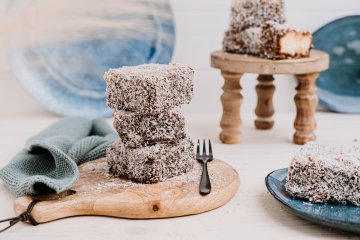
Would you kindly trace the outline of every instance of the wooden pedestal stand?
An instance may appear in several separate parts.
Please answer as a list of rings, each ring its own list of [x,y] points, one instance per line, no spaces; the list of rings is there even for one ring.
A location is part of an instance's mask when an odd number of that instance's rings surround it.
[[[244,73],[254,73],[258,74],[256,90],[258,98],[257,106],[255,110],[257,117],[255,121],[255,127],[258,129],[271,129],[274,124],[272,117],[274,113],[272,99],[275,88],[273,84],[273,74],[292,74],[296,76],[298,83],[296,89],[297,93],[294,98],[297,110],[295,121],[294,123],[295,131],[293,138],[293,142],[297,144],[303,144],[316,139],[314,132],[316,125],[314,114],[318,99],[316,95],[316,87],[315,83],[320,71],[326,70],[329,65],[329,58],[328,54],[320,51],[313,50],[308,58],[281,60],[271,60],[236,54],[232,54],[221,51],[216,51],[211,54],[211,66],[220,69],[225,82],[223,88],[224,92],[221,97],[223,109],[223,113],[220,124],[222,131],[220,134],[220,138],[223,143],[237,143],[241,141],[241,124],[240,108],[242,101],[240,79]]]

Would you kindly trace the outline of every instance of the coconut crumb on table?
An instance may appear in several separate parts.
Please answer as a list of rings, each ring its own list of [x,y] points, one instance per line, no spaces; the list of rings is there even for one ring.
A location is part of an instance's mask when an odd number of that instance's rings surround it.
[[[92,171],[105,170],[107,169],[107,165],[106,161],[101,162],[95,161],[90,161],[78,166],[83,170],[81,171],[87,172]]]

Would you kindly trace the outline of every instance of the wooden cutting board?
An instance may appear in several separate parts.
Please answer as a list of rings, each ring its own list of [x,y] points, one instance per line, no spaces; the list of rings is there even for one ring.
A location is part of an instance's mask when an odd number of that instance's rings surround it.
[[[127,180],[108,176],[106,168],[107,166],[105,157],[79,166],[80,178],[72,189],[77,192],[70,195],[71,191],[67,191],[68,195],[64,194],[56,195],[50,195],[43,197],[43,201],[36,204],[31,214],[38,223],[43,223],[67,217],[83,215],[97,215],[137,219],[164,218],[196,214],[208,211],[222,206],[234,196],[238,189],[240,181],[238,173],[231,166],[220,160],[214,160],[208,165],[212,186],[212,191],[209,195],[203,196],[199,194],[199,184],[202,167],[199,163],[195,163],[195,168],[188,174],[170,179],[164,182],[153,184],[139,184]],[[17,214],[24,212],[29,204],[33,199],[28,196],[16,198],[14,209]]]

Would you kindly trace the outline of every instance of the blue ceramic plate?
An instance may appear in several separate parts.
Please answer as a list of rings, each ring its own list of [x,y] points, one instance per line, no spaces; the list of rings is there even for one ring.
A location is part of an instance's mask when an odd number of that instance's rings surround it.
[[[338,19],[329,23],[322,27],[313,34],[313,43],[315,48],[329,53],[330,57],[330,69],[320,74],[317,82],[320,104],[330,110],[345,113],[360,113],[360,15],[350,16]]]
[[[351,232],[360,233],[360,208],[352,205],[321,204],[315,204],[302,200],[291,197],[286,191],[284,186],[286,181],[287,173],[287,168],[283,169],[277,170],[268,175],[265,179],[266,186],[271,194],[281,203],[287,207],[290,211],[299,216],[313,222]]]
[[[136,65],[146,63],[168,63],[171,59],[174,46],[174,25],[172,11],[168,0],[109,0],[105,1],[89,0],[64,1],[52,0],[37,1],[23,0],[13,0],[8,2],[7,17],[14,16],[12,20],[2,24],[8,24],[7,29],[14,29],[8,37],[9,53],[9,61],[15,75],[26,90],[36,99],[49,110],[61,115],[111,116],[111,111],[106,105],[104,73],[110,68],[115,68],[127,65]]]

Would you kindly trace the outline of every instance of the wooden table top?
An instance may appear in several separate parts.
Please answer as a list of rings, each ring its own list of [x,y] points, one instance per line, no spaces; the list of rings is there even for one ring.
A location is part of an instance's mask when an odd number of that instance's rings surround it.
[[[187,125],[193,139],[204,138],[210,138],[213,144],[214,156],[226,161],[234,167],[239,173],[241,182],[239,191],[229,203],[222,207],[206,213],[185,217],[154,220],[134,220],[106,217],[79,217],[69,218],[35,226],[19,223],[11,229],[0,235],[0,239],[53,240],[61,239],[74,240],[84,239],[101,240],[105,238],[109,240],[128,239],[146,240],[153,239],[200,239],[288,239],[334,239],[354,237],[354,235],[320,226],[302,219],[292,214],[269,194],[265,186],[264,179],[267,174],[276,169],[287,167],[294,151],[298,150],[300,146],[293,144],[288,134],[293,132],[292,121],[295,117],[293,112],[285,113],[277,112],[274,117],[275,125],[273,129],[268,131],[256,130],[253,125],[254,113],[243,113],[243,131],[244,137],[242,143],[233,145],[221,144],[218,138],[219,128],[218,124],[220,113],[206,114],[186,114]],[[0,130],[2,134],[0,140],[0,167],[4,166],[23,146],[27,139],[58,119],[50,114],[29,114],[22,116],[4,116],[0,118]],[[360,125],[360,115],[350,115],[318,112],[316,116],[318,123],[318,128],[316,132],[319,142],[333,144],[360,144],[353,139],[359,139]],[[13,205],[15,197],[0,183],[0,219],[14,215]]]
[[[317,50],[312,50],[308,58],[289,59],[279,60],[271,60],[252,56],[246,55],[235,54],[229,53],[219,50],[211,53],[211,66],[222,70],[237,73],[247,73],[270,74],[302,74],[316,72],[320,72],[328,69],[329,65],[329,56],[327,53]]]

